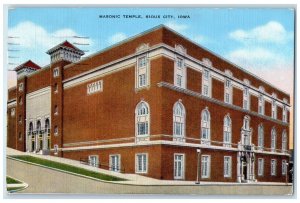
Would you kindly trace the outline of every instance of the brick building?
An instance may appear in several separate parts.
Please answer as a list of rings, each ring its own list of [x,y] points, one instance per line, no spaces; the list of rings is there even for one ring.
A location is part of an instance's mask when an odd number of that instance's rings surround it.
[[[124,173],[136,173],[159,179],[196,180],[198,174],[201,181],[236,182],[286,182],[286,165],[289,159],[288,150],[289,128],[289,95],[249,72],[235,65],[164,26],[158,26],[90,56],[85,59],[79,59],[85,53],[66,41],[47,51],[51,60],[50,64],[42,68],[30,60],[15,68],[17,75],[17,86],[8,90],[8,126],[7,143],[9,147],[33,153],[48,154],[79,160],[87,160],[92,165]]]

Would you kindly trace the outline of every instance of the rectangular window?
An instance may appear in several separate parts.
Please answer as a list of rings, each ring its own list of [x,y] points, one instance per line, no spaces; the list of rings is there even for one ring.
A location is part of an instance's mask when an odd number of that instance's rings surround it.
[[[230,103],[230,97],[229,93],[225,93],[225,101],[226,103]]]
[[[230,141],[231,136],[231,132],[227,131],[224,131],[224,145],[222,146],[227,147],[231,147],[231,139]]]
[[[183,59],[179,58],[177,58],[177,67],[182,68],[183,66]]]
[[[264,159],[263,158],[259,158],[258,161],[258,176],[263,176],[264,170]]]
[[[287,173],[287,161],[286,160],[282,160],[282,175],[286,175]]]
[[[210,176],[210,156],[208,155],[202,155],[201,160],[201,177],[204,178],[209,178]]]
[[[53,71],[53,77],[58,77],[59,75],[59,68],[57,67],[58,68],[54,68]]]
[[[203,92],[204,90],[203,94],[206,96],[208,96],[208,86],[206,85],[203,86]]]
[[[142,87],[146,85],[146,74],[143,74],[139,75],[139,87]]]
[[[183,123],[175,122],[174,125],[174,129],[175,135],[180,136],[184,135],[183,134]]]
[[[226,88],[229,88],[230,86],[230,80],[226,80],[225,85]]]
[[[209,71],[208,70],[204,70],[204,78],[208,80],[209,78]]]
[[[144,57],[140,57],[138,60],[138,66],[139,68],[144,67],[145,67],[147,63],[146,56],[142,56]]]
[[[103,80],[99,80],[99,81],[94,82],[87,85],[87,93],[88,95],[91,94],[98,92],[102,92],[103,90]]]
[[[136,173],[147,173],[147,167],[148,163],[147,154],[137,154],[136,157]]]
[[[19,91],[23,91],[23,83],[20,83],[19,86]]]
[[[110,155],[110,169],[111,171],[120,172],[120,155]]]
[[[138,125],[138,135],[147,135],[148,133],[148,122],[139,122]]]
[[[12,108],[10,114],[11,112],[11,116],[14,117],[15,115],[15,108]]]
[[[229,156],[225,156],[224,159],[224,177],[231,177],[232,171],[232,164],[231,157]]]
[[[184,179],[184,155],[182,154],[175,154],[174,157],[174,179]]]
[[[244,100],[244,106],[243,104],[244,108],[244,109],[248,109],[248,101],[246,100]]]
[[[271,174],[272,176],[276,176],[276,161],[277,160],[273,159],[271,161]]]
[[[58,145],[56,144],[54,144],[54,154],[57,155],[58,153]]]
[[[99,167],[99,160],[97,155],[91,155],[88,157],[89,165],[95,167]]]
[[[177,80],[177,86],[181,87],[182,85],[182,76],[178,74],[177,75],[176,79],[177,78],[176,82]]]
[[[54,134],[57,135],[58,135],[58,126],[55,126],[54,129]]]

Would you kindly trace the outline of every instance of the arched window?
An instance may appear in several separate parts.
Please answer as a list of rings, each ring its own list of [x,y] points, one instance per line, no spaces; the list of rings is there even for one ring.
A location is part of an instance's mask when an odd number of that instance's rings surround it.
[[[136,108],[136,134],[138,137],[141,136],[148,136],[149,134],[149,128],[150,114],[149,105],[145,102],[143,101],[139,103]]]
[[[41,123],[39,119],[37,122],[37,127],[36,127],[38,135],[40,132],[41,134]]]
[[[33,123],[31,121],[29,124],[29,135],[33,134]]]
[[[185,137],[185,109],[183,105],[180,101],[179,101],[175,103],[173,109],[173,136],[176,137]]]
[[[46,145],[48,150],[49,148],[50,150],[50,122],[48,117],[45,121],[45,130],[47,137],[47,145]]]
[[[223,146],[227,147],[231,147],[231,131],[232,127],[231,120],[229,115],[226,115],[224,118],[224,127],[223,125],[224,137]]]
[[[45,130],[48,134],[48,132],[50,129],[50,122],[48,118],[45,120]]]
[[[208,144],[210,144],[210,114],[208,110],[206,109],[205,108],[202,112],[201,117],[201,143]]]
[[[261,123],[258,127],[258,150],[263,150],[264,144],[264,129],[262,124]]]
[[[246,115],[247,116],[244,116],[243,126],[242,143],[245,147],[249,147],[250,144],[251,146],[251,134],[250,130],[251,132],[250,127],[250,117]]]
[[[271,151],[273,151],[274,152],[276,148],[276,129],[273,127],[271,131]]]
[[[285,129],[282,134],[282,152],[286,152],[287,148],[287,135]]]

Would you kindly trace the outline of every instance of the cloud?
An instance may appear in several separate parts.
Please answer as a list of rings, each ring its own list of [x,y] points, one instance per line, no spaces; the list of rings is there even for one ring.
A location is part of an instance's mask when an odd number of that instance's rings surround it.
[[[119,42],[127,38],[127,35],[125,33],[119,32],[113,35],[108,39],[108,43],[110,44],[114,44]]]
[[[74,43],[88,44],[89,48],[93,46],[93,42],[91,39],[81,38],[74,38],[74,36],[82,36],[82,35],[73,30],[68,28],[64,28],[56,30],[52,32],[49,32],[43,27],[30,21],[23,21],[13,27],[8,29],[8,36],[15,37],[17,38],[9,38],[8,41],[9,42],[17,44],[21,44],[16,48],[20,49],[20,53],[18,53],[20,58],[18,62],[22,64],[25,60],[32,59],[40,65],[45,65],[49,63],[49,56],[45,54],[47,50],[64,41],[64,40],[68,40],[69,42]],[[82,49],[86,49],[86,47],[79,45],[75,45]]]
[[[182,32],[188,29],[188,25],[184,24],[180,24],[176,22],[172,21],[165,23],[166,26],[178,32]]]
[[[293,87],[293,60],[283,56],[281,53],[275,52],[271,50],[259,47],[255,48],[253,47],[251,48],[241,48],[234,50],[230,52],[224,57],[229,60],[252,73],[267,81],[273,85],[287,92],[292,93]]]
[[[271,21],[264,25],[258,26],[250,30],[247,30],[239,29],[229,33],[229,37],[240,42],[245,43],[249,42],[270,43],[274,43],[283,44],[288,42],[288,41],[293,39],[293,33],[286,30],[283,25],[278,22],[274,21]]]

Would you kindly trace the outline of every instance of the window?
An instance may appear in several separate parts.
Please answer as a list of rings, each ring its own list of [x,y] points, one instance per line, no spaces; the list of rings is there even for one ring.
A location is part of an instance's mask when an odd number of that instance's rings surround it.
[[[136,78],[136,88],[141,88],[146,86],[149,85],[148,82],[148,74],[149,70],[148,65],[148,60],[146,56],[146,55],[142,56],[137,59]]]
[[[262,158],[258,158],[258,176],[263,176],[264,172],[264,159]]]
[[[224,118],[224,128],[223,126],[224,135],[223,146],[227,147],[231,147],[231,120],[229,116],[230,115],[226,115]]]
[[[208,70],[206,69],[205,68],[203,72],[202,83],[202,94],[205,96],[210,97],[211,93],[210,88],[211,90],[211,83],[210,74]]]
[[[264,104],[265,106],[264,101],[263,95],[261,95],[259,96],[258,105],[258,113],[264,115]]]
[[[272,102],[272,117],[273,119],[277,119],[277,107],[276,102],[274,99]]]
[[[244,117],[243,126],[244,130],[250,131],[250,118],[247,116]]]
[[[282,118],[283,122],[287,122],[287,109],[285,105],[283,105],[283,107]]]
[[[286,152],[287,148],[287,137],[285,129],[282,134],[282,152]]]
[[[54,115],[58,115],[58,107],[59,106],[55,105],[54,110]]]
[[[145,67],[147,63],[146,60],[146,56],[142,56],[144,57],[140,57],[138,60],[138,67],[140,68]]]
[[[56,82],[54,85],[54,93],[57,93],[58,91],[58,84]]]
[[[201,143],[208,144],[210,144],[210,115],[207,109],[206,109],[202,111],[201,120]]]
[[[111,171],[120,172],[120,155],[110,155],[110,169]]]
[[[149,105],[145,102],[143,101],[139,103],[136,108],[136,128],[137,130],[136,135],[139,136],[148,136],[149,134],[149,126],[150,116]]]
[[[103,80],[101,80],[88,84],[87,85],[87,93],[88,95],[91,94],[98,92],[102,92],[103,90]]]
[[[97,155],[90,155],[88,158],[89,165],[95,167],[99,167],[99,159]]]
[[[282,175],[287,175],[287,161],[286,160],[282,160]]]
[[[264,144],[264,129],[262,124],[261,123],[258,127],[258,150],[263,150]]]
[[[224,177],[231,177],[232,171],[232,163],[231,156],[224,156]]]
[[[184,155],[182,154],[174,154],[174,179],[184,179]]]
[[[179,58],[177,58],[177,67],[182,68],[183,66],[183,59]]]
[[[209,71],[208,70],[204,70],[204,77],[205,79],[209,79]]]
[[[244,87],[243,100],[243,108],[247,110],[249,110],[250,105],[249,98],[249,89],[246,87]]]
[[[58,135],[58,126],[55,126],[54,129],[54,134],[57,135]]]
[[[142,87],[146,85],[146,74],[143,74],[139,75],[139,87]]]
[[[275,152],[276,148],[276,137],[277,137],[276,133],[276,129],[273,127],[271,131],[271,151],[274,152]]]
[[[186,77],[186,70],[184,66],[184,60],[181,58],[177,57],[176,60],[174,70],[174,85],[178,87],[185,88],[186,88],[185,75]]]
[[[14,117],[15,115],[15,108],[12,108],[10,112],[11,113],[11,117]]]
[[[175,103],[173,109],[173,136],[176,137],[185,137],[185,109],[183,105],[180,101],[179,101]]]
[[[182,85],[182,76],[178,74],[177,75],[177,86],[181,87]]]
[[[19,115],[19,119],[18,120],[19,124],[22,124],[22,117],[23,116]]]
[[[227,79],[226,79],[225,83],[225,87],[224,94],[225,92],[224,100],[225,98],[225,103],[227,103],[231,104],[232,102],[232,90],[231,81]]]
[[[276,176],[276,167],[277,163],[276,165],[276,161],[277,160],[273,159],[271,161],[271,176]]]
[[[53,77],[58,77],[59,75],[59,67],[55,68],[53,70]]]
[[[23,140],[22,139],[22,133],[20,131],[18,137],[19,141]]]
[[[210,156],[208,155],[202,155],[201,160],[201,177],[204,178],[209,178],[210,176]]]
[[[58,153],[58,145],[56,144],[54,144],[54,154],[57,155]]]
[[[147,154],[143,153],[145,154],[137,154],[136,157],[136,173],[147,173],[148,161],[148,159]]]
[[[19,91],[23,91],[24,87],[23,83],[20,83],[19,86]]]
[[[21,95],[19,98],[19,105],[22,105],[23,103]]]

